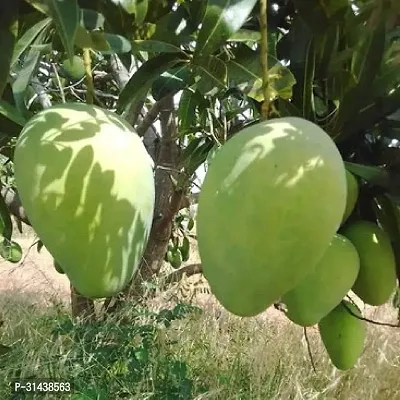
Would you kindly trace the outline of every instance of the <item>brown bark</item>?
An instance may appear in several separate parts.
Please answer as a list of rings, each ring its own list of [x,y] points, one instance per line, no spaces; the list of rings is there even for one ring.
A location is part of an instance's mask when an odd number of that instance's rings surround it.
[[[95,320],[96,314],[95,316],[95,312],[94,301],[91,299],[86,297],[79,294],[74,287],[70,283],[71,297],[71,307],[72,315],[73,319],[78,319],[83,320],[87,322]]]
[[[173,224],[173,219],[181,207],[181,203],[183,196],[183,190],[174,187],[171,177],[177,178],[177,174],[170,171],[178,169],[179,146],[176,143],[177,126],[175,121],[173,96],[164,98],[160,110],[161,136],[156,162],[155,179],[156,194],[155,201],[154,220],[149,239],[138,273],[130,289],[129,293],[135,297],[140,297],[143,293],[142,283],[151,279],[153,275],[158,273],[162,266]]]

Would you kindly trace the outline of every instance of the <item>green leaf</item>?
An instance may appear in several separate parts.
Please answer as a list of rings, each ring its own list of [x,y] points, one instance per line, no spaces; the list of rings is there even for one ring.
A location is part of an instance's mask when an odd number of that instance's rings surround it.
[[[301,117],[301,113],[298,109],[293,103],[288,100],[282,98],[278,98],[277,101],[277,106],[280,117],[285,117],[290,116]]]
[[[196,87],[202,94],[215,94],[219,90],[227,87],[227,66],[225,62],[218,58],[213,56],[207,56],[205,57],[201,57],[201,59],[197,59],[197,61],[194,68],[194,72],[197,76]]]
[[[25,104],[25,94],[26,90],[37,67],[41,54],[36,50],[31,48],[24,59],[22,69],[18,73],[17,79],[13,82],[12,87],[13,94],[15,103],[19,113],[23,115],[27,115],[27,110]],[[42,44],[46,36],[47,32],[46,30],[42,30],[42,31],[37,37],[34,42],[34,44]]]
[[[347,169],[354,174],[360,177],[371,184],[376,185],[383,187],[388,187],[389,183],[389,174],[383,167],[365,165],[349,162],[345,162],[346,169]]]
[[[190,43],[193,39],[190,35],[197,30],[197,25],[194,25],[190,19],[190,16],[185,7],[182,5],[175,11],[170,12],[157,21],[155,32],[154,32],[150,40],[173,44],[178,47],[182,45]]]
[[[47,0],[46,2],[51,16],[58,29],[58,32],[71,63],[74,55],[74,46],[76,33],[80,20],[80,11],[77,0]]]
[[[315,73],[316,51],[315,44],[312,33],[303,20],[298,19],[291,32],[290,66],[294,76],[296,83],[293,88],[293,97],[292,102],[300,110],[302,117],[311,121],[315,121],[315,113],[313,87]]]
[[[333,21],[337,21],[343,18],[350,7],[350,3],[349,0],[292,0],[300,16],[315,33],[323,33],[328,25]]]
[[[183,90],[180,99],[178,109],[178,122],[179,132],[181,135],[190,129],[189,128],[195,124],[196,108],[200,101],[199,97],[201,97],[199,93],[194,91],[190,89]]]
[[[188,65],[185,64],[180,66],[173,68],[165,72],[158,78],[153,82],[151,91],[153,98],[157,101],[169,94],[173,95],[177,93],[186,87],[190,74],[189,70]]]
[[[104,15],[100,13],[90,9],[81,9],[80,24],[81,26],[90,31],[97,29],[104,29],[104,25],[105,21]]]
[[[16,44],[14,50],[11,62],[11,67],[13,67],[23,53],[25,52],[41,31],[48,27],[51,22],[51,18],[44,18],[26,31],[19,39]]]
[[[359,43],[353,54],[351,65],[351,70],[358,84],[362,85],[371,84],[379,71],[381,64],[385,48],[385,19],[376,17],[379,19],[372,18],[367,26],[362,31],[359,36]]]
[[[3,196],[0,195],[0,235],[4,238],[9,240],[10,241],[12,236],[13,228],[12,222],[11,218],[10,213],[3,197]]]
[[[205,57],[213,53],[235,33],[240,29],[249,16],[258,0],[208,0],[206,9],[197,41],[194,55],[194,59],[200,57]]]
[[[134,14],[135,16],[135,23],[137,24],[141,24],[144,22],[148,9],[148,0],[111,0],[114,4],[119,5],[129,14]]]
[[[0,58],[0,97],[1,97],[9,77],[10,65],[17,35],[18,33],[18,13],[19,1],[0,1],[0,47],[2,51],[2,54]]]
[[[106,33],[95,31],[90,33],[90,35],[92,42],[91,48],[104,54],[110,55],[111,54],[117,54],[126,53],[131,51],[131,45],[129,41],[124,37],[120,35]]]
[[[240,29],[229,38],[228,41],[233,42],[259,42],[261,38],[261,33],[258,31],[249,30],[245,29]]]
[[[246,46],[242,46],[233,51],[234,58],[230,59],[227,64],[228,70],[229,86],[238,88],[244,93],[258,101],[262,101],[264,97],[262,87],[262,71],[259,59],[259,53]],[[271,101],[277,97],[281,97],[287,99],[291,98],[292,94],[292,88],[295,83],[294,77],[288,68],[284,67],[274,56],[268,54],[269,78],[269,92]]]
[[[359,44],[353,56],[351,69],[352,73],[356,80],[357,85],[346,93],[340,104],[338,114],[334,121],[331,131],[336,138],[342,136],[341,131],[344,125],[351,122],[352,117],[361,109],[365,107],[368,100],[371,94],[374,80],[381,66],[383,56],[385,47],[385,20],[382,14],[382,10],[378,9],[370,19],[367,26],[359,33]]]
[[[7,102],[3,100],[0,100],[0,114],[4,115],[6,117],[17,124],[23,127],[26,124],[27,120],[24,116],[20,114],[16,108]]]
[[[132,43],[132,51],[141,51],[153,53],[178,53],[183,51],[179,47],[172,44],[161,41],[151,40],[133,40]]]
[[[133,74],[120,94],[117,105],[117,112],[120,113],[131,103],[145,98],[149,90],[151,85],[156,78],[169,69],[184,61],[181,54],[173,53],[166,53],[154,57],[143,63],[139,69]]]

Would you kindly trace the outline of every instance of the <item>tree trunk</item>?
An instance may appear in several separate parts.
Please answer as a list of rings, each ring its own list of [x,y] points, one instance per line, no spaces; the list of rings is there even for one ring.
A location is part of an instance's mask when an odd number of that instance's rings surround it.
[[[123,304],[124,298],[129,298],[140,301],[144,293],[144,287],[143,283],[150,280],[152,276],[158,273],[161,269],[171,233],[174,217],[181,208],[181,204],[184,197],[184,193],[182,189],[176,188],[171,180],[171,176],[177,178],[179,167],[179,147],[176,142],[177,128],[175,118],[173,96],[163,98],[160,113],[161,136],[154,159],[155,163],[155,200],[154,219],[149,238],[142,261],[134,278],[116,302],[114,306],[108,308],[108,312],[113,312]],[[105,307],[110,304],[110,300],[106,303]]]
[[[71,305],[72,315],[73,319],[81,319],[87,321],[87,322],[95,320],[96,314],[95,316],[95,311],[94,302],[92,299],[85,297],[79,294],[74,287],[70,283],[71,299]]]

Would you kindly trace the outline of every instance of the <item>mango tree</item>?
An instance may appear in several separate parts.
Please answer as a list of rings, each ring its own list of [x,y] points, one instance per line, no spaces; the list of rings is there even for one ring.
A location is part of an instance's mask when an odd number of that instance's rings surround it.
[[[128,296],[143,297],[145,283],[158,275],[165,259],[176,269],[174,275],[203,272],[221,303],[238,314],[254,315],[273,303],[287,302],[289,318],[300,321],[305,312],[290,305],[293,292],[311,272],[319,282],[319,263],[338,237],[349,241],[353,273],[331,297],[333,301],[314,312],[330,320],[342,315],[343,307],[351,314],[352,310],[343,299],[347,290],[353,288],[365,302],[379,297],[379,304],[389,301],[400,277],[399,188],[399,148],[398,141],[400,110],[399,36],[400,8],[396,0],[369,1],[257,0],[101,0],[27,0],[1,4],[0,116],[3,169],[0,203],[3,239],[0,254],[9,261],[18,262],[21,256],[20,246],[13,239],[11,216],[32,226],[55,259],[55,264],[71,279],[74,314],[93,314],[93,297],[118,295],[121,301]],[[118,218],[111,185],[97,190],[85,182],[85,163],[93,154],[74,143],[93,134],[93,122],[104,108],[112,121],[142,139],[137,146],[143,146],[152,158],[154,198],[142,243],[139,260],[118,261],[115,268],[124,274],[123,285],[105,285],[115,290],[94,296],[73,272],[107,262],[107,233],[122,249],[119,230],[107,232],[105,218],[111,225]],[[41,210],[54,209],[54,221],[40,213],[32,196],[45,196],[44,189],[29,174],[37,168],[41,179],[56,180],[72,165],[50,148],[55,145],[54,132],[61,137],[70,118],[71,103],[86,103],[87,120],[63,139],[66,153],[86,151],[74,173],[56,186],[60,197],[43,204]],[[103,235],[91,251],[85,236],[80,249],[78,231],[65,232],[58,204],[64,202],[70,212],[79,212],[79,188],[95,197],[80,228],[87,227],[97,218],[94,204],[104,203],[100,223]],[[199,200],[199,247],[203,265],[180,266],[187,257],[193,219],[181,212],[198,199],[192,193],[197,171],[204,163],[210,167]],[[231,173],[255,162],[245,146],[252,146],[273,156],[233,191]],[[100,146],[107,156],[102,162],[113,172],[123,157],[132,175],[135,155],[132,149],[132,165],[118,151],[119,132]],[[33,143],[49,141],[48,174],[38,167],[42,146],[21,149],[31,129]],[[298,191],[277,190],[271,179],[274,167],[283,175],[297,165],[297,175],[286,181]],[[375,244],[385,272],[372,271],[363,249],[371,250]],[[327,168],[301,188],[296,183],[323,164]],[[66,249],[73,248],[68,258],[53,238],[58,229]],[[319,246],[300,246],[311,231]],[[129,185],[130,175],[120,166],[121,186]],[[355,232],[354,224],[374,224],[370,231]],[[279,138],[288,136],[299,144],[280,145]],[[348,362],[337,361],[336,365],[353,365],[354,357]],[[223,194],[223,184],[236,195]],[[239,283],[243,283],[243,297],[238,296]],[[337,251],[337,264],[345,259]],[[290,255],[299,264],[290,266]],[[372,290],[371,281],[382,283]],[[350,315],[361,322],[357,311]],[[289,269],[300,267],[294,276]],[[246,218],[253,218],[246,230]],[[329,272],[323,280],[329,286]],[[122,215],[130,215],[128,206]]]

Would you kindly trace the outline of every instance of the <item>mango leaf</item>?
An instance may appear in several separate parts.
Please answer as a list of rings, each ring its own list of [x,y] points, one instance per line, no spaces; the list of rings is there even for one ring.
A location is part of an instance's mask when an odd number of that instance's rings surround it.
[[[368,24],[359,36],[360,43],[353,56],[351,70],[357,82],[356,86],[347,92],[340,104],[338,114],[334,121],[332,129],[332,135],[343,140],[341,131],[344,125],[351,122],[352,117],[362,108],[366,106],[366,98],[371,96],[372,84],[381,66],[383,56],[385,47],[385,20],[383,17],[382,12],[379,7],[368,22]]]
[[[259,53],[246,46],[242,46],[233,51],[234,58],[230,59],[227,64],[228,69],[229,87],[236,86],[246,95],[259,101],[263,101],[262,80],[262,73],[259,58]],[[292,94],[292,88],[295,83],[295,79],[289,69],[285,67],[272,55],[268,55],[269,77],[269,92],[271,101],[277,97],[281,97],[287,99],[291,98]]]
[[[62,42],[69,58],[72,61],[74,54],[74,46],[77,27],[79,26],[80,18],[80,11],[77,0],[47,0],[47,5],[51,16],[58,29],[59,34]]]
[[[184,5],[180,5],[177,10],[168,13],[158,20],[155,29],[155,31],[151,37],[151,40],[156,41],[173,44],[178,47],[184,44],[190,43],[193,39],[190,35],[197,30],[197,26],[192,23],[190,16]]]
[[[25,32],[18,40],[15,46],[13,54],[11,61],[11,69],[19,58],[27,49],[35,39],[42,30],[48,27],[51,22],[51,18],[44,18],[32,27]]]
[[[197,76],[196,77],[196,88],[203,94],[216,94],[217,90],[227,87],[227,66],[224,61],[216,57],[212,56],[207,56],[197,60],[197,62],[194,68],[194,72]]]
[[[167,95],[173,95],[177,93],[181,90],[185,88],[189,80],[190,74],[189,70],[188,65],[184,64],[184,65],[179,66],[165,72],[158,78],[153,82],[151,91],[153,98],[157,101],[166,96]]]
[[[213,53],[235,33],[240,29],[249,16],[258,0],[208,0],[201,28],[199,32],[194,55],[194,59],[207,56]]]
[[[228,38],[229,43],[230,42],[259,42],[261,39],[261,34],[259,31],[255,31],[246,29],[241,29]]]
[[[277,108],[280,115],[280,117],[294,116],[295,117],[301,117],[301,113],[299,109],[291,102],[288,100],[282,98],[278,98],[277,101]]]
[[[375,166],[364,165],[350,162],[345,162],[346,169],[347,169],[354,174],[358,176],[371,184],[376,185],[383,187],[388,187],[390,178],[388,171],[381,167]]]
[[[328,70],[332,60],[335,60],[337,57],[339,42],[341,31],[339,24],[334,24],[327,27],[323,35],[319,35],[315,37],[316,55],[316,75],[322,78],[322,79],[328,76]]]
[[[328,25],[333,21],[337,21],[343,18],[350,7],[350,3],[349,0],[292,0],[300,16],[315,33],[323,33]]]
[[[10,213],[3,197],[3,196],[0,195],[0,235],[4,238],[11,240],[13,229],[13,227],[11,218]]]
[[[37,10],[42,13],[48,15],[46,16],[50,16],[50,8],[48,4],[47,5],[47,0],[24,0]]]
[[[375,197],[372,201],[372,206],[376,216],[377,221],[379,224],[389,236],[392,243],[392,247],[394,252],[395,257],[396,265],[397,276],[400,277],[400,211],[397,205],[388,196],[384,195],[380,195]]]
[[[400,99],[400,86],[398,88],[391,90],[389,94],[382,98],[378,98],[373,100],[363,107],[357,114],[353,115],[351,119],[346,122],[342,128],[340,136],[336,139],[338,143],[344,140],[351,135],[369,128],[381,122],[384,117],[392,114],[399,109]]]
[[[129,14],[134,14],[135,16],[135,23],[140,24],[144,22],[148,9],[149,3],[148,5],[148,0],[110,0],[115,4],[120,6]]]
[[[90,33],[92,44],[92,49],[108,55],[113,54],[117,54],[126,53],[131,51],[131,45],[129,41],[124,37],[119,35],[101,32],[95,31]]]
[[[27,54],[23,61],[23,65],[22,69],[18,72],[17,79],[12,83],[12,88],[14,99],[18,112],[22,115],[27,116],[27,110],[25,104],[25,94],[26,90],[37,67],[41,54],[36,50],[31,48]],[[37,37],[34,42],[34,44],[42,44],[47,34],[47,30],[45,28]]]
[[[196,109],[198,105],[202,99],[201,95],[197,92],[191,89],[186,89],[185,91],[184,89],[180,98],[178,109],[178,123],[179,133],[183,134],[188,131],[190,127],[194,125],[196,118]]]
[[[2,54],[0,58],[0,99],[8,80],[10,69],[10,64],[18,31],[18,15],[19,1],[2,1],[0,4],[0,47],[2,51]]]
[[[173,53],[182,52],[181,48],[172,44],[161,41],[151,40],[132,40],[132,51],[141,51],[155,53]]]
[[[145,99],[151,85],[156,78],[169,69],[185,61],[181,54],[173,53],[166,53],[154,57],[145,62],[141,66],[131,77],[121,92],[117,104],[117,112],[120,113],[132,102]]]
[[[23,127],[26,124],[27,120],[24,116],[20,114],[16,108],[7,102],[3,100],[0,100],[0,114],[4,115],[6,117],[17,124]]]
[[[187,175],[192,176],[198,168],[198,167],[204,163],[206,159],[208,154],[213,147],[214,143],[212,139],[208,137],[197,137],[192,139],[188,145],[183,151],[181,155],[181,159],[184,163],[185,167],[185,171]]]
[[[292,32],[292,48],[290,54],[291,70],[297,83],[293,86],[293,95],[292,102],[300,111],[303,117],[311,121],[315,121],[315,112],[313,88],[315,73],[316,52],[315,43],[311,32],[302,20],[297,20]]]
[[[80,25],[86,29],[90,31],[97,29],[104,29],[104,25],[105,21],[104,15],[93,10],[89,9],[81,9],[80,12]]]

